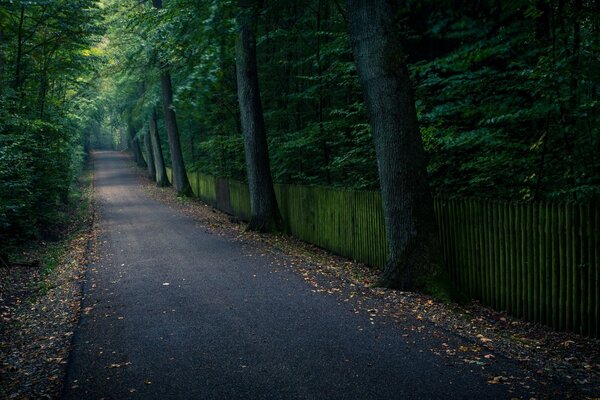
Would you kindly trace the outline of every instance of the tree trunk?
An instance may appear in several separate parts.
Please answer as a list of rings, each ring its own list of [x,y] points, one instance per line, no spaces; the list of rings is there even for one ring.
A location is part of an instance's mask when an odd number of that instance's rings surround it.
[[[156,175],[155,177],[157,186],[162,187],[169,186],[170,184],[167,177],[163,155],[159,136],[158,131],[156,110],[153,107],[152,114],[150,120],[150,129],[149,134],[151,142],[152,148],[152,153],[154,157],[154,162]]]
[[[128,125],[128,131],[129,141],[133,156],[135,162],[139,167],[146,168],[147,166],[142,154],[138,139],[135,136],[135,129],[131,120],[129,120]]]
[[[277,204],[271,175],[266,132],[260,95],[257,70],[255,29],[257,21],[257,6],[255,1],[247,0],[240,0],[240,8],[237,20],[239,33],[236,42],[236,61],[238,97],[240,107],[242,128],[244,135],[244,145],[251,205],[251,217],[249,229],[266,232],[282,230],[283,224]]]
[[[13,84],[13,89],[18,90],[21,84],[21,67],[22,59],[23,37],[23,30],[24,16],[25,6],[21,3],[20,12],[19,25],[18,29],[17,40],[17,51],[15,65],[15,72]]]
[[[0,52],[0,82],[4,82],[5,80],[5,52]],[[0,25],[0,43],[4,43],[5,40],[3,28],[1,24]],[[5,90],[4,85],[0,85],[0,96],[3,96]]]
[[[160,65],[161,73],[160,75],[162,98],[165,122],[168,138],[172,165],[173,179],[173,183],[178,195],[189,196],[193,194],[186,172],[181,148],[180,137],[175,112],[172,105],[173,99],[172,82],[168,66]],[[158,9],[162,8],[162,0],[153,0],[154,7]]]
[[[236,63],[238,96],[242,126],[244,134],[244,147],[246,155],[246,166],[248,177],[248,185],[250,192],[250,206],[252,213],[249,229],[265,232],[282,230],[283,225],[277,204],[269,160],[269,154],[265,124],[260,96],[256,58],[256,38],[254,32],[257,20],[256,2],[248,0],[240,0],[240,10],[237,19],[239,33],[236,42]]]
[[[144,141],[145,149],[147,156],[146,158],[148,170],[148,178],[154,182],[156,179],[156,174],[152,147],[150,135],[149,130],[144,137]]]
[[[395,20],[396,10],[394,0],[348,0],[348,22],[353,51],[372,129],[377,159],[388,247],[388,260],[379,283],[387,287],[409,290],[422,286],[433,273],[437,272],[441,262],[432,200],[429,189],[426,168],[426,158],[419,130],[410,79],[401,44],[401,37]]]
[[[170,74],[164,70],[161,74],[161,83],[163,106],[165,122],[168,138],[172,165],[173,179],[173,183],[178,195],[191,196],[192,192],[190,184],[186,173],[184,161],[182,153],[178,128],[175,112],[172,107],[172,100],[173,98]]]
[[[316,36],[316,61],[317,65],[318,93],[317,115],[319,126],[319,130],[321,138],[321,146],[323,153],[325,176],[325,180],[328,187],[332,182],[330,168],[330,152],[324,125],[324,115],[325,101],[323,87],[323,69],[321,59],[321,29],[322,31],[321,22],[322,22],[321,9],[322,5],[321,0],[317,3],[316,18],[316,30],[318,34]]]

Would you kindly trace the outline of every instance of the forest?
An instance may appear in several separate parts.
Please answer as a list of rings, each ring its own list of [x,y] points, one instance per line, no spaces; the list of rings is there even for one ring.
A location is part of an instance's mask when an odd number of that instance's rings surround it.
[[[354,330],[380,329],[378,318],[394,317],[403,335],[386,326],[398,349],[410,335],[406,359],[394,359],[395,353],[369,342],[383,361],[370,371],[374,382],[384,376],[387,385],[360,386],[367,396],[391,392],[397,380],[386,363],[430,374],[431,355],[457,356],[466,364],[439,379],[464,387],[464,399],[508,395],[494,385],[509,385],[511,396],[597,398],[594,388],[599,379],[600,289],[600,0],[0,0],[0,316],[7,325],[0,328],[0,374],[10,377],[0,396],[62,398],[131,398],[136,392],[155,399],[185,372],[216,361],[209,354],[223,353],[223,382],[206,384],[223,398],[273,396],[269,373],[255,375],[227,392],[240,375],[228,375],[242,360],[233,349],[241,343],[254,358],[239,367],[250,373],[250,363],[266,354],[279,359],[274,334],[298,360],[311,352],[294,342],[298,337],[317,349],[325,370],[315,378],[336,381],[338,348],[345,339],[356,360],[345,359],[357,372],[372,364]],[[163,349],[186,353],[176,368],[177,378],[160,375],[112,386],[137,356],[145,372],[164,364]],[[274,267],[271,274],[294,270],[315,296],[334,295],[353,307],[351,318],[307,295],[288,277],[277,286],[260,275]],[[526,378],[516,384],[517,366],[494,370],[496,353],[527,364]],[[417,398],[442,398],[443,388],[423,384],[417,376],[412,382]],[[121,356],[98,370],[85,349],[106,340],[97,357]],[[146,332],[148,320],[166,330],[159,338],[123,336],[123,332]],[[164,345],[182,323],[203,333]],[[39,375],[53,381],[41,387],[27,358],[52,365]],[[463,383],[480,367],[494,372],[471,386]],[[288,396],[330,393],[330,382]],[[275,376],[284,369],[269,358],[262,367]],[[441,340],[436,345],[412,340],[418,335]],[[271,314],[285,327],[280,332],[268,323]],[[102,309],[116,292],[123,302]],[[313,328],[298,331],[300,314]],[[168,320],[181,307],[186,320]],[[448,332],[461,330],[461,339],[446,339]],[[265,261],[276,253],[285,260],[280,261]]]
[[[166,70],[171,78],[172,103],[168,106],[176,118],[182,157],[187,170],[246,180],[246,168],[237,84],[235,54],[237,2],[173,0],[152,4],[136,1],[4,1],[0,10],[0,221],[3,245],[40,234],[59,217],[60,204],[68,202],[69,188],[90,148],[132,148],[135,153],[145,152],[145,139],[154,125],[166,166],[171,165],[160,80]],[[600,187],[599,80],[598,55],[600,7],[597,1],[571,0],[442,2],[422,0],[400,2],[396,22],[414,90],[416,112],[428,163],[429,186],[434,194],[520,200],[585,201],[596,198]],[[347,28],[349,15],[345,5],[333,0],[293,1],[270,0],[256,5],[256,19],[252,21],[256,44],[256,61],[272,177],[275,182],[367,189],[379,188],[375,150]]]

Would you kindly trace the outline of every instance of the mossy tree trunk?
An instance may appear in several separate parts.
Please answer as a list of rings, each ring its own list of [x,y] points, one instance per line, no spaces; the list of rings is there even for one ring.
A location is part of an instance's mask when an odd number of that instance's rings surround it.
[[[250,196],[251,210],[250,229],[264,232],[282,230],[283,222],[279,212],[271,175],[267,139],[259,87],[257,69],[255,32],[256,28],[258,5],[256,1],[248,0],[239,0],[240,9],[237,17],[238,33],[236,44],[236,63],[238,94],[244,138],[245,156]]]
[[[147,165],[142,154],[142,153],[138,138],[136,136],[136,132],[133,123],[130,118],[128,122],[128,128],[129,142],[130,146],[135,162],[139,167],[143,168],[147,168]]]
[[[147,156],[148,178],[153,181],[156,181],[156,173],[155,169],[154,158],[151,141],[150,132],[148,131],[144,137],[144,141],[145,149]]]
[[[184,160],[181,148],[180,137],[175,111],[173,107],[173,93],[171,76],[167,65],[159,65],[162,99],[164,114],[165,124],[167,132],[173,173],[173,183],[178,195],[187,196],[191,196],[193,193],[186,173]],[[153,0],[153,5],[157,10],[162,8],[162,0]]]
[[[154,159],[155,171],[156,175],[155,178],[157,186],[162,187],[169,186],[170,184],[167,175],[159,136],[158,131],[156,110],[153,108],[149,123],[149,133]]]
[[[440,258],[432,198],[430,194],[426,169],[426,158],[418,126],[414,101],[409,75],[401,43],[401,37],[396,19],[397,11],[396,1],[348,0],[348,22],[353,51],[372,129],[377,159],[388,248],[388,259],[380,282],[382,286],[407,290],[416,288],[439,266]]]

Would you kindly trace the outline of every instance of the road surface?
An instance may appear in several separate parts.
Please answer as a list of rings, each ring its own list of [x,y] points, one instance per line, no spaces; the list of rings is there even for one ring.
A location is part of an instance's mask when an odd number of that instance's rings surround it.
[[[100,211],[98,259],[87,271],[81,317],[69,363],[64,399],[458,399],[511,398],[506,386],[486,383],[490,374],[510,373],[506,368],[518,368],[506,360],[486,369],[467,364],[448,365],[443,358],[428,351],[434,344],[427,340],[410,343],[396,323],[371,323],[367,314],[357,314],[330,295],[313,292],[302,276],[292,271],[277,271],[262,257],[250,257],[239,243],[223,236],[209,233],[190,217],[149,197],[144,191],[129,158],[119,152],[95,152],[95,198]]]

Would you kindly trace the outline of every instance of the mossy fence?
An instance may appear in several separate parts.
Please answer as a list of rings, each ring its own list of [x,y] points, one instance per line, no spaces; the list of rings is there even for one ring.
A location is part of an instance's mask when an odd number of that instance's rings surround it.
[[[458,287],[470,296],[498,310],[505,310],[512,315],[551,326],[556,329],[571,331],[600,338],[600,279],[599,254],[600,209],[595,205],[487,201],[472,199],[452,199],[436,198],[434,204],[447,269]],[[288,231],[296,237],[339,254],[373,266],[383,267],[386,259],[386,243],[380,195],[375,192],[370,192],[295,185],[275,185],[278,202]],[[204,202],[244,220],[250,217],[249,193],[246,183],[190,172],[188,176],[195,194]]]

